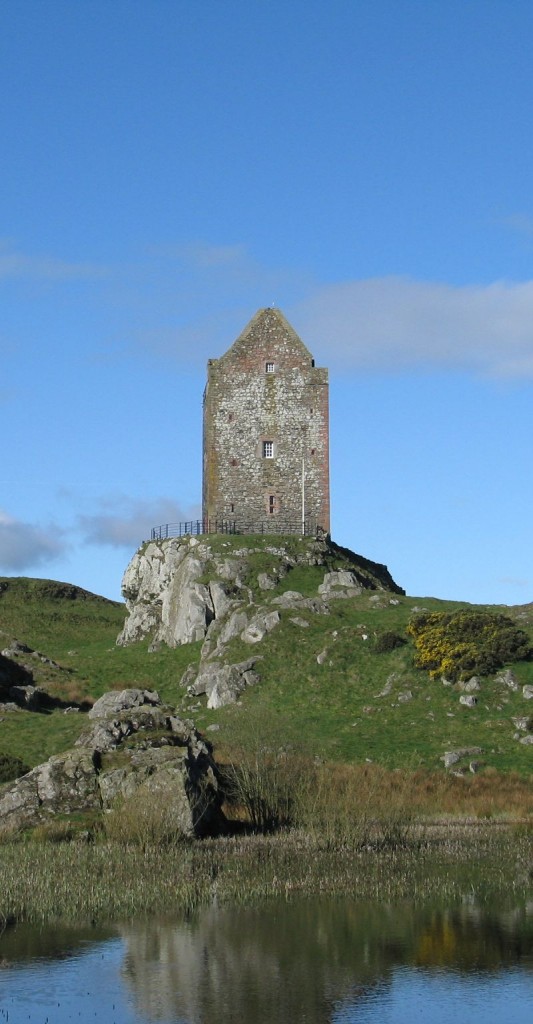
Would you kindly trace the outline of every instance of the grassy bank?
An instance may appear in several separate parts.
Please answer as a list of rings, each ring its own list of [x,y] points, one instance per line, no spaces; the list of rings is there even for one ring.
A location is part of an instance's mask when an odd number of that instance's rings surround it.
[[[401,900],[457,902],[466,898],[484,904],[511,898],[515,903],[531,897],[531,841],[525,830],[504,828],[494,824],[466,822],[452,826],[417,829],[405,846],[387,850],[355,849],[349,844],[327,842],[302,831],[289,831],[273,837],[228,838],[168,846],[147,846],[113,843],[13,843],[0,846],[1,895],[0,921],[105,920],[153,914],[172,914],[214,901],[240,903],[272,897],[322,894],[388,902]]]
[[[258,668],[262,682],[246,691],[239,706],[208,710],[204,699],[192,700],[178,684],[188,665],[199,661],[201,643],[150,652],[146,641],[121,649],[114,643],[125,618],[125,606],[52,581],[0,578],[0,641],[3,646],[12,635],[56,663],[54,667],[30,655],[22,657],[33,671],[36,683],[61,703],[46,715],[22,710],[0,714],[0,754],[18,756],[30,767],[72,745],[84,725],[83,714],[64,715],[64,704],[90,702],[107,690],[133,686],[155,689],[184,716],[192,718],[200,729],[215,728],[210,738],[225,751],[245,738],[249,746],[259,721],[283,748],[300,750],[305,756],[349,764],[373,762],[388,768],[443,773],[442,755],[449,749],[477,747],[478,770],[531,775],[531,747],[520,743],[513,719],[531,714],[531,703],[524,699],[521,686],[533,683],[533,660],[509,663],[519,685],[515,691],[498,682],[494,676],[483,680],[475,708],[462,707],[458,685],[446,686],[415,666],[416,651],[406,629],[415,609],[451,612],[465,606],[457,603],[367,591],[351,600],[331,600],[329,616],[302,612],[299,626],[292,611],[281,609],[281,623],[252,652],[261,656]],[[324,572],[320,568],[299,566],[279,583],[272,595],[290,587],[314,595]],[[505,610],[533,639],[533,605]],[[252,649],[241,640],[234,640],[229,653],[235,662],[249,657]],[[406,642],[387,650],[382,640],[393,635]]]

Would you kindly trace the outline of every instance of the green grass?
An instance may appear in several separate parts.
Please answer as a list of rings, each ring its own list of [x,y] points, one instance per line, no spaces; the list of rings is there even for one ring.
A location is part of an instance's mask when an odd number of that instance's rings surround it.
[[[373,652],[373,636],[386,628],[404,634],[413,607],[421,603],[415,599],[395,598],[400,603],[376,608],[368,592],[356,599],[331,601],[331,615],[327,617],[303,613],[309,624],[307,630],[290,622],[296,613],[283,610],[281,626],[266,637],[258,651],[264,659],[257,666],[264,682],[245,693],[240,717],[269,715],[279,721],[280,742],[292,743],[295,736],[307,753],[346,762],[373,760],[392,768],[420,767],[443,770],[440,759],[445,750],[474,746],[484,750],[478,761],[501,771],[531,772],[531,749],[513,739],[512,715],[527,714],[529,707],[523,696],[489,680],[483,682],[477,706],[471,710],[459,704],[459,690],[447,687],[415,668],[411,643],[384,655]],[[203,710],[195,716],[200,727],[216,721],[222,727],[216,737],[226,738],[234,728],[235,709],[226,707],[215,712]],[[522,662],[512,666],[521,683],[533,683],[533,662]],[[241,660],[250,655],[250,646],[235,640],[230,649],[231,660]],[[459,606],[451,602],[424,600],[424,607],[447,610]],[[315,658],[326,649],[326,661],[320,666]],[[388,679],[392,679],[391,694],[382,696]],[[404,703],[397,698],[410,691],[412,698]]]

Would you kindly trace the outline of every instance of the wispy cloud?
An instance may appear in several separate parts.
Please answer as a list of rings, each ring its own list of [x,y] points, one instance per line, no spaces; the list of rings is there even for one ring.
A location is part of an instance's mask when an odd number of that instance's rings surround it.
[[[527,237],[533,239],[533,217],[527,214],[521,213],[516,213],[502,219],[501,223],[506,227],[519,234]]]
[[[482,375],[515,378],[533,376],[533,281],[519,282],[499,281],[486,285],[453,285],[393,276],[321,285],[308,274],[264,266],[241,244],[220,246],[196,243],[152,249],[144,269],[139,265],[139,295],[144,295],[143,307],[129,335],[127,351],[194,364],[226,351],[258,307],[274,304],[282,307],[317,359],[333,368],[365,369],[392,372],[407,369],[460,369]]]
[[[54,282],[82,278],[106,278],[106,288],[98,290],[98,302],[105,311],[105,328],[93,360],[105,362],[145,357],[172,360],[184,367],[204,365],[206,358],[224,353],[259,307],[273,304],[281,307],[318,360],[334,369],[363,369],[391,372],[413,369],[465,370],[479,375],[530,379],[533,375],[533,282],[498,281],[487,285],[456,285],[397,277],[351,280],[322,285],[306,272],[262,264],[241,244],[214,245],[196,242],[152,247],[130,263],[108,267],[24,255],[5,243],[0,246],[0,277],[32,277]],[[533,233],[533,219],[516,217],[516,228]]]
[[[82,515],[77,518],[85,543],[118,547],[136,548],[145,540],[150,538],[152,527],[167,523],[175,523],[200,518],[201,512],[199,508],[185,510],[171,498],[161,497],[146,502],[122,496],[102,500],[100,511],[90,515]]]
[[[0,280],[12,278],[25,278],[56,282],[89,278],[93,279],[107,276],[107,268],[95,264],[67,262],[49,255],[39,255],[23,253],[14,248],[7,240],[0,240]]]
[[[498,579],[498,583],[508,586],[515,587],[524,588],[531,588],[531,581],[525,578],[516,577],[510,576],[503,576]]]
[[[67,546],[63,532],[58,528],[52,525],[44,528],[35,524],[24,522],[11,517],[0,510],[0,567],[2,571],[7,573],[24,571],[42,565],[59,557],[65,553]]]
[[[153,246],[139,262],[124,271],[119,301],[129,304],[129,313],[122,322],[126,329],[113,348],[124,358],[136,353],[178,361],[182,364],[204,364],[207,357],[219,354],[230,346],[257,308],[273,304],[283,306],[304,294],[314,282],[306,272],[281,266],[272,267],[260,262],[242,245],[214,245],[197,242],[184,245]]]
[[[533,376],[533,281],[521,283],[499,282],[485,286],[461,286],[423,282],[401,277],[387,277],[335,284],[323,287],[288,312],[303,339],[324,362],[350,368],[392,371],[413,368],[462,369],[489,376],[529,378]]]

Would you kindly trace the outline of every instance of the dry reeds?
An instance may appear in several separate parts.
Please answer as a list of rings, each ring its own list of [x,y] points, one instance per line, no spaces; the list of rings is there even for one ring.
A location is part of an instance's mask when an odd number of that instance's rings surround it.
[[[531,841],[526,834],[480,822],[438,837],[393,849],[350,848],[345,844],[326,844],[303,831],[286,831],[276,836],[214,839],[175,845],[141,845],[102,841],[93,843],[65,842],[60,844],[21,842],[0,845],[0,869],[2,876],[0,920],[105,920],[149,914],[183,912],[216,899],[221,902],[250,902],[264,897],[325,894],[391,902],[405,899],[459,901],[467,894],[482,903],[504,898],[525,900],[531,892]]]

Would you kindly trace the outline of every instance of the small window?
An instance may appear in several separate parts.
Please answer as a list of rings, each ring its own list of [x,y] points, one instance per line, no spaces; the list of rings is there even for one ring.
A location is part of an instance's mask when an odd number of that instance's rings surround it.
[[[276,499],[275,495],[270,495],[269,498],[269,514],[273,515],[276,511]]]
[[[268,373],[274,373],[275,371],[275,366],[274,362],[266,362],[265,367],[265,372]]]
[[[233,513],[235,511],[234,504],[235,503],[231,503],[230,506],[230,511]]]
[[[266,458],[270,458],[270,459],[274,458],[274,441],[263,441],[263,457]]]

